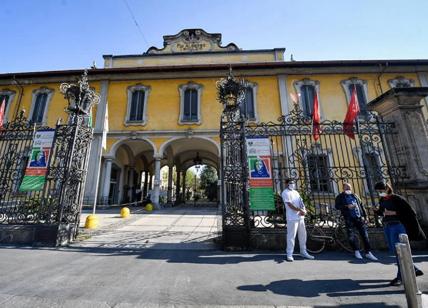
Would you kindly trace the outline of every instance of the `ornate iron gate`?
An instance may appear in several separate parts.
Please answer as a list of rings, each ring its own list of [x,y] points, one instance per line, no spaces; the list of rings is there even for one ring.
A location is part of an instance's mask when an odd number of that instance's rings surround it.
[[[394,187],[405,177],[404,167],[391,164],[388,148],[384,145],[385,135],[395,134],[393,123],[386,123],[373,113],[359,119],[358,124],[354,128],[355,140],[344,134],[342,122],[326,120],[320,124],[321,133],[316,143],[312,135],[312,119],[305,116],[296,104],[290,114],[282,117],[276,122],[255,124],[244,122],[238,107],[234,111],[225,109],[222,116],[221,129],[223,208],[223,238],[225,246],[248,246],[250,235],[271,232],[276,229],[285,227],[283,205],[280,194],[284,188],[284,179],[289,178],[294,179],[307,207],[316,219],[327,220],[334,220],[338,214],[334,207],[335,196],[341,191],[343,182],[349,182],[361,198],[368,209],[370,226],[378,226],[379,222],[371,206],[377,202],[373,187],[377,181],[390,181]],[[249,168],[246,157],[246,149],[245,138],[268,137],[271,144],[273,186],[276,202],[275,211],[257,211],[250,208],[248,200],[248,180]],[[239,237],[236,233],[239,229],[241,233]]]
[[[91,143],[93,135],[93,130],[88,123],[91,105],[98,102],[98,96],[92,92],[93,97],[84,96],[87,84],[86,74],[78,85],[65,85],[74,90],[73,97],[68,97],[69,93],[65,93],[67,98],[73,101],[73,105],[69,105],[69,119],[67,124],[61,124],[59,120],[55,128],[43,127],[38,126],[27,119],[22,111],[14,121],[5,124],[0,131],[0,242],[21,243],[30,243],[39,242],[54,245],[60,245],[73,239],[77,233],[87,170]],[[47,165],[47,171],[42,190],[19,191],[27,167],[35,134],[41,130],[47,130],[54,131],[54,137]],[[86,108],[85,113],[80,107]]]

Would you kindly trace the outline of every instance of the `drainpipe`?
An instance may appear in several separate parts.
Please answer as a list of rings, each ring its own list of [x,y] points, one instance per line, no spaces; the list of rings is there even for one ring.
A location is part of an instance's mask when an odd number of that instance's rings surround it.
[[[385,66],[383,68],[381,63],[380,65],[379,63],[379,67],[380,73],[379,73],[377,78],[378,80],[378,84],[381,92],[380,95],[382,95],[384,93],[383,90],[380,78],[381,78],[381,77],[384,73],[388,66],[389,65],[388,62],[385,62]]]

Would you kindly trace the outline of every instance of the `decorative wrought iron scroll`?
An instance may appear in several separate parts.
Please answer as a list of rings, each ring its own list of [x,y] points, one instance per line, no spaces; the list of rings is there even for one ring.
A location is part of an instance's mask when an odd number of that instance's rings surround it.
[[[65,237],[69,237],[77,230],[83,198],[83,192],[87,171],[91,143],[93,136],[93,129],[88,124],[88,116],[90,116],[90,109],[94,103],[98,103],[99,99],[98,95],[89,88],[85,73],[77,85],[61,85],[61,89],[70,91],[64,94],[69,101],[69,106],[67,110],[69,117],[67,124],[61,124],[59,120],[55,128],[43,127],[30,121],[25,117],[22,111],[14,121],[6,123],[0,131],[0,224],[33,224],[54,225],[58,226],[58,243],[62,243]],[[19,190],[28,162],[35,133],[39,129],[49,129],[55,131],[54,139],[47,165],[46,179],[43,190],[22,192]]]
[[[312,120],[304,115],[301,109],[296,105],[288,115],[280,117],[277,122],[258,123],[244,123],[240,127],[237,121],[222,121],[221,136],[223,161],[227,162],[222,168],[224,175],[224,189],[226,209],[226,224],[240,224],[248,211],[250,225],[254,231],[270,228],[281,228],[285,226],[284,208],[280,195],[284,188],[284,179],[289,178],[296,180],[298,189],[311,213],[311,217],[318,222],[327,222],[337,221],[339,215],[334,206],[336,196],[341,190],[344,182],[350,183],[355,191],[361,198],[369,214],[370,226],[379,226],[378,217],[374,214],[373,207],[377,201],[373,188],[376,181],[389,181],[396,184],[406,177],[404,166],[392,165],[384,141],[385,135],[395,134],[393,123],[384,123],[375,113],[359,119],[358,124],[354,128],[355,140],[344,134],[342,122],[327,120],[322,121],[320,139],[315,142],[312,135]],[[245,157],[245,137],[256,137],[256,136],[269,138],[271,142],[272,160],[272,170],[276,203],[276,211],[251,211],[247,200],[241,205],[242,200],[247,199],[238,190],[230,189],[231,182],[246,188],[248,173]],[[243,182],[238,184],[239,178]]]

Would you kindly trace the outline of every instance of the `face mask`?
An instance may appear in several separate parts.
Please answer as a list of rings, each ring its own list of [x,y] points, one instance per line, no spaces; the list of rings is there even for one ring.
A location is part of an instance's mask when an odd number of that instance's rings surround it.
[[[296,186],[294,183],[293,184],[289,184],[288,187],[290,190],[295,190]]]
[[[388,195],[384,192],[382,192],[378,194],[380,195],[378,196],[383,197],[387,196]]]
[[[353,193],[352,192],[351,190],[346,190],[344,191],[346,195],[347,193],[348,195]]]

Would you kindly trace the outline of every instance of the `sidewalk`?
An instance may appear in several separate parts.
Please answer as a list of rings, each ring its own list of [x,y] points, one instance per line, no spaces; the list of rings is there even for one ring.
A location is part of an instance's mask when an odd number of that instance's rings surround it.
[[[79,241],[70,245],[73,247],[92,247],[127,248],[138,249],[145,248],[168,249],[215,249],[214,238],[218,237],[217,230],[218,218],[216,208],[179,207],[177,208],[168,208],[148,212],[140,208],[131,208],[131,216],[125,219],[119,216],[120,209],[112,209],[97,211],[100,226],[93,230],[83,229],[85,218],[92,213],[88,212],[82,213],[81,224],[81,232],[78,238]]]
[[[403,287],[391,287],[387,284],[396,274],[395,258],[384,252],[376,252],[380,262],[353,259],[351,254],[339,252],[326,252],[316,256],[316,260],[304,260],[296,255],[293,263],[286,262],[284,254],[268,252],[226,252],[218,250],[211,239],[216,235],[216,210],[173,208],[152,212],[136,211],[127,219],[118,218],[118,210],[99,211],[101,226],[90,238],[59,249],[51,248],[16,247],[0,246],[0,267],[3,273],[0,277],[0,308],[49,307],[113,307],[117,308],[132,307],[285,307],[356,307],[360,308],[391,307],[407,307]],[[428,252],[418,252],[413,261],[427,274],[417,278],[421,291],[428,294]]]

